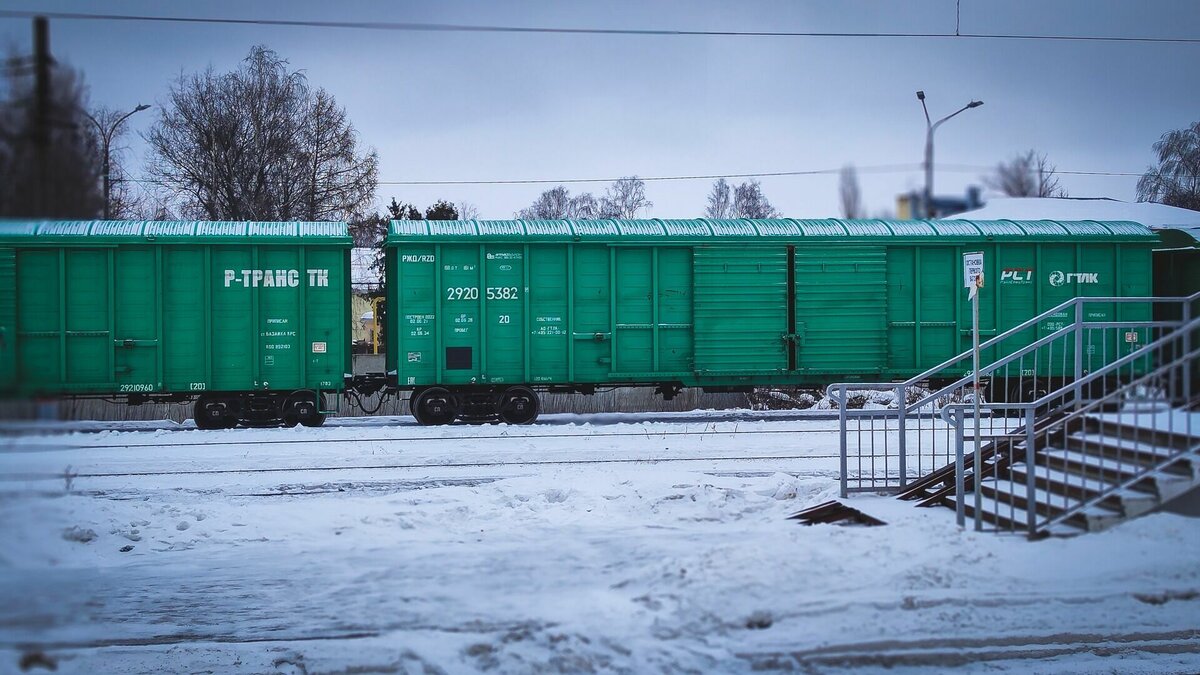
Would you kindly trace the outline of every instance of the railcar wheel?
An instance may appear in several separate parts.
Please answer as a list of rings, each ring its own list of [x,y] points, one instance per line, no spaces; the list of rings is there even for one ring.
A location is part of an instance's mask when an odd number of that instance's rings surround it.
[[[448,424],[454,421],[458,414],[457,400],[452,393],[442,387],[432,387],[419,392],[410,402],[410,410],[418,422],[423,425],[439,425]]]
[[[1008,399],[1010,402],[1027,403],[1035,401],[1044,396],[1052,389],[1048,378],[1043,377],[1041,378],[1033,378],[1020,380],[1011,386]]]
[[[232,416],[228,403],[210,396],[200,396],[196,401],[193,412],[193,419],[198,429],[205,430],[211,430],[229,428],[231,420],[236,425],[236,418]]]
[[[325,422],[326,415],[320,412],[325,402],[323,394],[307,390],[300,390],[292,393],[284,401],[281,407],[281,421],[284,426],[290,428],[300,425],[311,427],[321,426]]]
[[[497,410],[500,420],[508,424],[523,425],[533,423],[538,417],[540,405],[536,393],[527,387],[521,386],[514,386],[505,390],[501,396]]]
[[[326,408],[326,400],[323,393],[318,393],[316,400],[316,407],[312,415],[300,418],[300,423],[307,427],[319,427],[323,425],[328,416],[320,411]]]

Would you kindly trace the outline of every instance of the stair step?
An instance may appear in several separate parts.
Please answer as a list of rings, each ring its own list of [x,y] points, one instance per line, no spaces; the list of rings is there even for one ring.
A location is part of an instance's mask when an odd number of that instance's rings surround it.
[[[1085,501],[1097,496],[1116,484],[1074,473],[1066,472],[1047,466],[1034,465],[1034,481],[1037,488],[1048,490],[1056,494],[1065,495],[1078,501]],[[1136,483],[1127,490],[1129,498],[1141,498],[1156,495],[1157,491],[1152,477],[1147,476],[1146,481]],[[1027,477],[1026,464],[1013,465],[1009,473],[1013,481],[1020,485],[1025,485]]]
[[[1086,415],[1088,432],[1098,432],[1106,436],[1116,436],[1179,450],[1185,450],[1197,445],[1197,436],[1200,432],[1200,414],[1177,409],[1173,409],[1155,414],[1111,413],[1095,413]]]
[[[1147,471],[1147,467],[1136,463],[1122,462],[1093,454],[1086,454],[1073,449],[1049,448],[1037,453],[1035,460],[1039,466],[1044,466],[1064,472],[1086,477],[1090,479],[1115,484],[1134,478]]]
[[[984,496],[981,506],[981,519],[1001,530],[1026,534],[1028,525],[1028,513],[1025,509],[1008,504],[995,502]],[[1048,528],[1041,534],[1048,534],[1058,536],[1069,536],[1082,533],[1087,530],[1072,523],[1059,523]],[[974,503],[975,495],[972,491],[963,496],[964,513],[969,520],[974,518]],[[952,496],[948,499],[950,508],[954,508],[956,496]],[[1035,519],[1035,523],[1045,521],[1044,517],[1039,515]]]
[[[1121,489],[1105,496],[1102,500],[1084,509],[1082,515],[1086,521],[1119,520],[1144,514],[1158,507],[1162,503],[1157,494]],[[1073,494],[1036,487],[1033,495],[1036,502],[1036,511],[1043,516],[1056,517],[1100,495],[1096,481],[1090,481],[1088,490],[1078,490]],[[1028,489],[1024,481],[987,479],[981,486],[981,493],[1003,503],[1010,503],[1028,510]],[[1068,484],[1079,485],[1083,479],[1078,476],[1063,474],[1055,485]],[[1023,479],[1023,472],[1013,471]]]
[[[1181,451],[1172,448],[1159,446],[1148,442],[1098,433],[1077,432],[1067,437],[1066,445],[1070,449],[1093,455],[1102,455],[1115,460],[1149,467],[1156,466],[1165,460],[1181,454]]]
[[[1073,450],[1057,448],[1048,448],[1037,454],[1038,466],[1046,466],[1062,472],[1071,473],[1101,482],[1116,484],[1141,476],[1153,483],[1154,491],[1163,492],[1164,486],[1192,483],[1196,479],[1194,471],[1189,471],[1184,461],[1194,465],[1193,455],[1178,455],[1180,466],[1151,471],[1149,467],[1131,462],[1114,460],[1102,455],[1086,454]]]
[[[1026,485],[1003,478],[986,478],[978,485],[985,501],[990,501],[997,504],[997,508],[1005,509],[1011,505],[1027,511],[1030,507],[1028,500],[1029,496]],[[1035,488],[1033,493],[1034,509],[1040,516],[1057,517],[1078,502],[1068,497],[1042,489]]]

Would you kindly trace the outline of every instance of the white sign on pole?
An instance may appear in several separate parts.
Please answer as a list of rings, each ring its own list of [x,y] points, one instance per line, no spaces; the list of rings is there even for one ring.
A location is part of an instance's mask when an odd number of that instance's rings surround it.
[[[964,288],[979,287],[983,287],[984,261],[984,257],[982,252],[963,253]]]
[[[978,289],[984,287],[984,260],[982,252],[969,252],[963,254],[964,287],[970,289],[969,298],[974,299]]]

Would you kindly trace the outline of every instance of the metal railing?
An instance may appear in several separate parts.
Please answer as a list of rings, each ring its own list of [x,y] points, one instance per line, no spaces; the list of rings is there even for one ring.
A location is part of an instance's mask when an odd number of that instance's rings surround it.
[[[1076,297],[981,343],[980,379],[988,381],[995,400],[1030,401],[1083,377],[1175,330],[1199,313],[1199,293],[1186,297]],[[939,415],[944,406],[973,401],[972,353],[969,349],[899,383],[837,383],[827,386],[827,395],[839,409],[841,496],[854,492],[899,492],[914,480],[955,462],[955,429]],[[1024,419],[993,414],[986,421],[988,434],[1006,433],[1023,425]],[[1165,305],[1182,320],[1153,320],[1155,310]]]
[[[1157,475],[1190,489],[1194,477],[1190,466],[1170,470],[1184,454],[1200,452],[1200,414],[1187,409],[1197,402],[1200,319],[1195,319],[1099,369],[1026,403],[980,403],[981,414],[1005,415],[1019,421],[1020,427],[1007,432],[975,434],[965,423],[973,417],[974,406],[952,404],[941,410],[942,419],[955,428],[955,507],[959,525],[965,525],[968,502],[976,529],[1038,534],[1070,521],[1079,529],[1091,529],[1088,518],[1117,520],[1154,507],[1166,496],[1163,486],[1145,483]],[[967,452],[974,454],[969,472],[966,466]],[[984,458],[984,447],[994,450]]]

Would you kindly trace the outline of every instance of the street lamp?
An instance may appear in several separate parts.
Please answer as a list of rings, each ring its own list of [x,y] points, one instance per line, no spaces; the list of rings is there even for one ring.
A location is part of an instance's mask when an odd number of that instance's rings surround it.
[[[110,219],[110,143],[116,131],[122,123],[135,113],[149,109],[151,105],[139,104],[138,106],[115,121],[106,130],[90,113],[84,112],[85,116],[95,125],[101,137],[103,158],[103,196],[104,202],[103,215],[105,220]]]
[[[927,124],[927,131],[925,147],[924,165],[925,175],[924,204],[927,218],[933,218],[935,214],[933,202],[933,135],[937,128],[946,121],[968,109],[974,108],[984,105],[982,101],[973,100],[955,112],[940,119],[936,122],[931,123],[930,118],[925,102],[925,93],[920,89],[916,94],[922,105]]]

